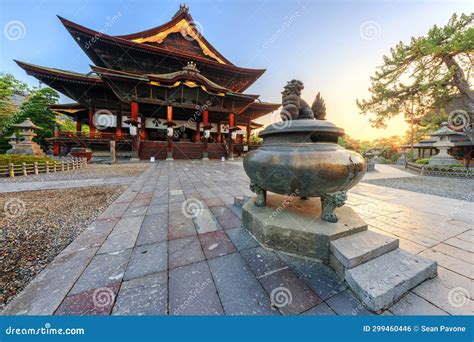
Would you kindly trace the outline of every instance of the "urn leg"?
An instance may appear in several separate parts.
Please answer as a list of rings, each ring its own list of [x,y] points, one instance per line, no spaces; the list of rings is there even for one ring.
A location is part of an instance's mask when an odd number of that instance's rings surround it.
[[[252,182],[251,182],[250,186],[250,190],[256,194],[256,196],[255,205],[259,207],[264,207],[266,204],[266,197],[267,191],[261,187]]]
[[[332,193],[325,194],[321,197],[322,211],[322,219],[328,222],[334,223],[338,221],[338,218],[334,212],[335,208],[340,207],[345,204],[345,200],[347,199],[347,191],[339,191]]]

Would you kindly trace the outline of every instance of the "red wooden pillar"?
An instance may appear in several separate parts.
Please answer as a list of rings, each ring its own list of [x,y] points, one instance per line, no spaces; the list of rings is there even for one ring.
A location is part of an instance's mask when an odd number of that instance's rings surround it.
[[[90,137],[95,137],[95,133],[94,116],[94,112],[92,107],[90,107],[89,110],[89,123],[90,133]]]
[[[119,111],[116,117],[116,135],[119,139],[122,135],[122,118],[121,111]]]
[[[232,138],[232,133],[235,128],[235,117],[234,113],[230,113],[229,116],[229,131],[228,135],[229,151],[229,160],[233,160],[234,158],[233,159],[234,142]]]
[[[81,121],[79,117],[77,115],[76,118],[76,133],[80,133],[81,131]]]
[[[209,124],[209,114],[207,110],[205,110],[203,114],[203,131],[204,135],[203,144],[203,160],[208,160],[208,137],[206,137],[206,131],[210,131],[211,128]]]
[[[133,121],[129,124],[136,125],[137,129],[136,135],[134,137],[134,144],[133,148],[134,152],[134,154],[133,152],[134,158],[139,158],[139,154],[138,156],[139,151],[140,137],[138,129],[138,103],[132,100],[131,105],[131,121]]]
[[[247,145],[250,145],[251,141],[250,137],[251,135],[251,130],[250,123],[248,123],[247,128]]]
[[[195,142],[200,142],[200,132],[201,124],[202,123],[198,122],[196,124],[196,129]]]
[[[218,121],[218,126],[217,131],[218,129],[217,136],[217,141],[218,143],[222,143],[221,127],[221,123],[219,122]]]
[[[141,118],[141,125],[140,134],[141,140],[146,140],[146,119],[144,115],[142,115]]]
[[[53,146],[53,155],[55,156],[59,156],[60,152],[60,148],[58,140],[57,140],[59,136],[59,130],[57,126],[55,126],[54,131],[54,136],[55,138]]]
[[[173,136],[169,136],[167,133],[167,160],[173,160]],[[173,107],[169,105],[167,107],[167,120],[168,130],[173,128],[173,122],[172,124],[173,118]]]

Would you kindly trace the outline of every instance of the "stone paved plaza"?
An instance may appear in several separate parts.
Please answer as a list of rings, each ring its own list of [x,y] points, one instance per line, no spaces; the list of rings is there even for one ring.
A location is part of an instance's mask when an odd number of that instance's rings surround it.
[[[241,208],[234,205],[234,196],[251,195],[248,179],[240,162],[200,161],[159,161],[134,180],[125,192],[89,227],[54,260],[5,310],[3,314],[53,315],[324,315],[364,315],[371,314],[329,267],[316,261],[264,250],[241,226]],[[398,237],[401,248],[438,261],[438,277],[418,285],[382,315],[424,315],[473,314],[474,203],[362,183],[350,192],[347,204],[355,209],[369,224],[369,229]],[[278,301],[279,295],[286,296],[283,307]]]

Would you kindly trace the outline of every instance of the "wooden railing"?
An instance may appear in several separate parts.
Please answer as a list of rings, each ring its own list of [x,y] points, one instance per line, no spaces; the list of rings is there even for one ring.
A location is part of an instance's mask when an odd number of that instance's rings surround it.
[[[93,134],[83,132],[69,131],[59,131],[56,138],[71,139],[75,138],[90,139],[114,140],[133,140],[133,137],[129,134],[123,134],[123,133],[119,135],[115,133],[111,133],[107,132],[97,131]]]
[[[87,167],[87,158],[69,158],[64,160],[49,162],[41,162],[27,163],[15,164],[11,163],[7,165],[0,165],[0,177],[9,177],[33,175],[37,175],[41,173],[47,173],[65,171],[80,169]]]

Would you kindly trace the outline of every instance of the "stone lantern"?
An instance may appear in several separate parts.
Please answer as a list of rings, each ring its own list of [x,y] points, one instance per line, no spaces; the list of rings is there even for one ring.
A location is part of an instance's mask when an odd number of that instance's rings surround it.
[[[24,122],[11,126],[20,129],[19,136],[20,136],[20,140],[14,144],[11,143],[13,141],[10,141],[11,149],[6,152],[8,154],[14,154],[31,155],[44,156],[45,154],[41,147],[32,139],[37,135],[34,131],[41,128],[33,123],[29,117]]]
[[[452,147],[454,147],[454,143],[450,140],[455,136],[459,136],[460,134],[450,129],[447,122],[443,122],[438,130],[428,135],[437,139],[437,140],[433,145],[433,147],[437,148],[439,152],[437,155],[431,157],[429,161],[429,165],[442,165],[447,166],[458,162],[455,158],[448,154],[448,150]]]

